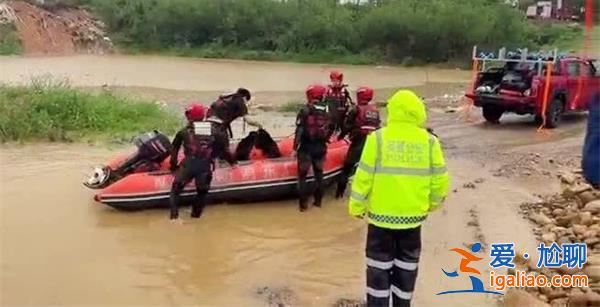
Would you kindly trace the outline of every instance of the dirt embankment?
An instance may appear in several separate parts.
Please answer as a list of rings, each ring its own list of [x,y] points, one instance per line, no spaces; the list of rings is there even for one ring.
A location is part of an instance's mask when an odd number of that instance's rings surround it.
[[[9,24],[14,24],[25,53],[32,55],[65,55],[81,53],[103,54],[112,51],[112,44],[110,40],[105,34],[104,30],[105,26],[102,22],[94,18],[85,10],[76,8],[56,8],[51,11],[20,1],[10,1],[0,4],[0,23]]]

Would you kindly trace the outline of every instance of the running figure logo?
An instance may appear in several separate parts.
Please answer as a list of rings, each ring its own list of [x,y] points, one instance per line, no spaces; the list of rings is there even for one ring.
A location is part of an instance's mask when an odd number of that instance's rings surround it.
[[[459,273],[468,274],[473,289],[459,290],[452,290],[438,293],[435,295],[441,295],[457,293],[485,293],[503,295],[503,293],[494,291],[486,291],[480,278],[474,275],[481,275],[480,271],[469,266],[470,263],[479,261],[484,259],[473,254],[479,252],[481,249],[481,243],[474,243],[471,247],[471,252],[458,248],[454,248],[450,250],[457,253],[462,256],[458,270],[448,272],[442,268],[444,275],[451,278],[459,277]]]

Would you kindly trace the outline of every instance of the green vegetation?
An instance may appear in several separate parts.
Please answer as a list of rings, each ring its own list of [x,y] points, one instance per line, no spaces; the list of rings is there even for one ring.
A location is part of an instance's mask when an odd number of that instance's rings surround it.
[[[543,29],[546,37],[543,44],[546,48],[554,47],[566,52],[574,52],[576,53],[582,50],[584,46],[584,31],[581,27],[570,25],[565,25],[556,24],[552,25],[549,25]],[[600,42],[600,27],[597,26],[592,29],[590,51],[597,50]]]
[[[278,110],[281,112],[290,113],[297,113],[305,104],[305,103],[298,101],[290,101],[280,106]]]
[[[84,6],[100,17],[108,26],[110,35],[125,53],[158,53],[179,56],[257,60],[367,64],[386,62],[414,66],[430,63],[448,63],[461,65],[469,60],[472,46],[494,50],[501,46],[514,47],[572,49],[579,46],[583,35],[581,28],[547,23],[529,23],[522,12],[531,1],[520,1],[522,11],[510,7],[499,0],[372,0],[368,1],[294,0],[277,1],[258,0],[46,0],[43,5],[49,9],[76,6]],[[573,5],[581,5],[584,0],[574,0]]]
[[[180,120],[174,115],[164,110],[157,104],[142,101],[119,97],[110,92],[90,93],[71,88],[67,84],[44,80],[37,80],[27,87],[20,87],[0,85],[0,142],[13,141],[40,140],[59,141],[70,141],[83,138],[119,140],[128,139],[138,133],[158,129],[167,133],[173,133],[180,124]]]
[[[539,46],[546,49],[553,48],[557,48],[562,51],[577,50],[583,46],[577,46],[577,44],[581,44],[583,39],[583,29],[578,26],[563,24],[540,22],[537,27],[536,31],[531,33],[531,40],[536,41]]]
[[[13,55],[22,53],[22,48],[21,43],[17,35],[16,30],[13,25],[7,25],[0,24],[0,55]]]
[[[391,0],[371,1],[367,4],[357,5],[355,1],[343,5],[337,1],[307,0],[270,1],[258,0],[124,0],[113,1],[92,0],[77,0],[98,14],[105,21],[114,40],[131,52],[164,52],[176,55],[223,58],[228,57],[265,60],[292,60],[304,62],[333,62],[366,63],[385,62],[413,65],[434,62],[462,61],[469,58],[472,46],[476,44],[484,48],[511,47],[526,45],[532,49],[541,45],[537,27],[528,23],[521,12],[495,0]]]
[[[22,0],[36,6],[38,6],[50,11],[67,8],[75,8],[84,5],[89,4],[93,1],[87,0],[42,0],[44,1],[36,0]]]
[[[122,48],[125,53],[134,54],[149,54],[158,53],[166,55],[186,57],[224,59],[256,60],[257,61],[290,61],[302,63],[332,63],[355,64],[371,64],[383,61],[378,54],[373,53],[345,54],[338,54],[326,51],[318,51],[311,53],[305,53],[285,52],[262,50],[253,50],[232,46],[226,46],[215,44],[208,45],[199,47],[191,47],[151,48],[146,46],[136,45],[127,45]]]

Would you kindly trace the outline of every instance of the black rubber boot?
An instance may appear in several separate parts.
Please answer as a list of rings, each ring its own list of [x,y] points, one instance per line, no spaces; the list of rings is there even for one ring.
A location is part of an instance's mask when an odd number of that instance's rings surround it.
[[[340,181],[338,184],[336,191],[335,198],[338,199],[343,197],[346,188],[346,184],[348,183]]]
[[[200,217],[202,214],[203,213],[199,210],[192,209],[191,216],[191,218],[200,218]]]
[[[197,197],[196,198],[196,202],[192,205],[191,218],[200,218],[203,212],[204,208],[206,204],[206,194],[205,192],[203,193],[199,193]]]
[[[169,204],[170,202],[170,219],[175,219],[179,218],[179,209],[180,195],[180,191],[179,187],[174,185],[170,193]]]
[[[299,211],[302,212],[306,211],[308,208],[308,204],[307,206],[308,201],[306,197],[300,197],[299,200]]]
[[[314,194],[314,201],[313,205],[316,207],[321,207],[322,203],[322,193],[321,191],[317,189]]]
[[[192,218],[200,218],[202,214],[204,207],[204,205],[198,204],[199,205],[194,204],[193,206],[192,204],[191,217]]]

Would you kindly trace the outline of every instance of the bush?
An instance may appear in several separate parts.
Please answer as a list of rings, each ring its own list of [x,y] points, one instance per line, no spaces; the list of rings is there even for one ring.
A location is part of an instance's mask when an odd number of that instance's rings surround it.
[[[0,142],[11,141],[36,140],[63,141],[80,138],[127,138],[139,133],[157,129],[171,134],[181,124],[175,115],[169,113],[156,104],[120,97],[110,92],[88,93],[71,88],[65,83],[43,80],[34,80],[31,85],[24,87],[19,87],[0,85]]]
[[[561,24],[547,23],[541,23],[533,26],[529,35],[530,40],[539,46],[547,49],[550,48],[559,48],[560,50],[565,52],[578,50],[582,48],[583,42],[583,31],[581,27]]]
[[[472,45],[494,48],[502,46],[523,45],[531,32],[522,13],[505,5],[500,1],[462,0],[440,0],[422,1],[418,0],[370,1],[366,4],[341,4],[336,1],[310,0],[277,1],[253,0],[123,0],[116,1],[87,0],[87,4],[100,14],[108,25],[116,41],[143,50],[168,50],[187,55],[214,57],[233,56],[254,59],[265,59],[288,58],[312,61],[346,58],[359,63],[378,61],[382,59],[397,63],[408,57],[407,62],[435,62],[469,58]]]
[[[500,4],[474,0],[456,1],[428,1],[408,0],[406,1],[392,1],[387,5],[376,8],[362,20],[363,37],[372,45],[380,46],[381,50],[389,60],[404,59],[410,57],[407,61],[423,60],[427,62],[436,62],[468,58],[473,45],[487,46],[491,47],[508,46],[522,42],[523,35],[526,24],[519,12]]]
[[[20,40],[17,35],[16,30],[13,25],[7,25],[9,24],[1,25],[0,23],[0,55],[13,55],[22,53],[22,48]]]

